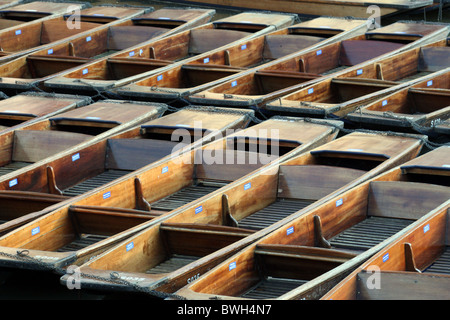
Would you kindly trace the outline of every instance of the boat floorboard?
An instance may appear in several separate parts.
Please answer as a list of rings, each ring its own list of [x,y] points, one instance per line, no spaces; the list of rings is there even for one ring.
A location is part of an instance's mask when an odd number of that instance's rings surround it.
[[[1,167],[0,168],[0,176],[8,174],[14,171],[18,170],[27,166],[31,164],[32,163],[25,162],[13,161],[8,164]]]
[[[239,227],[254,230],[260,230],[265,228],[300,210],[313,203],[313,200],[306,200],[284,199],[280,199],[266,207],[244,218],[239,221]]]
[[[96,243],[102,240],[107,238],[108,236],[97,235],[89,234],[83,234],[78,238],[74,241],[58,249],[57,252],[64,252],[75,251],[80,250]]]
[[[442,255],[429,266],[424,272],[429,273],[450,274],[450,246],[446,246],[446,247]]]
[[[179,255],[173,255],[173,256],[152,268],[146,271],[147,274],[159,274],[172,272],[178,270],[178,269],[187,265],[197,260],[199,258],[195,256]]]
[[[274,278],[268,277],[260,281],[257,285],[253,287],[241,296],[242,298],[255,299],[271,299],[276,298],[306,283],[308,280],[298,280],[288,279]]]
[[[153,209],[162,210],[166,210],[170,211],[178,208],[190,202],[200,198],[206,195],[219,189],[222,186],[216,186],[204,185],[200,184],[198,185],[192,185],[182,189],[174,193],[151,204]]]
[[[412,220],[399,219],[393,218],[379,217],[371,216],[366,219],[342,232],[330,240],[331,245],[336,248],[358,250],[367,250],[388,238],[406,227],[414,221]]]
[[[409,76],[403,78],[397,81],[402,83],[414,80],[428,75],[432,73],[432,72],[425,71],[421,71]]]
[[[121,177],[129,173],[129,171],[121,170],[107,170],[102,173],[98,175],[66,189],[63,191],[63,195],[68,196],[72,196],[72,197],[80,195],[103,185]]]

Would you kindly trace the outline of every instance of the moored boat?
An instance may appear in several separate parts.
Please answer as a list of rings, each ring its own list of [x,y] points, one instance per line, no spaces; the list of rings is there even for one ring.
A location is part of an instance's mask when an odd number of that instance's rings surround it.
[[[71,69],[55,77],[45,80],[45,86],[52,90],[68,92],[75,91],[87,91],[104,90],[122,86],[126,84],[137,80],[153,70],[165,69],[166,66],[194,59],[193,57],[199,56],[205,58],[204,52],[211,52],[211,58],[208,58],[208,64],[213,64],[219,57],[223,61],[223,56],[218,57],[221,47],[246,39],[250,39],[291,25],[295,20],[294,15],[286,15],[263,13],[244,12],[195,27],[185,31],[154,41],[148,41],[140,45],[129,48],[120,52],[94,61],[79,67]],[[83,70],[90,70],[88,74]]]
[[[369,31],[362,35],[323,46],[316,49],[298,54],[292,54],[247,71],[242,72],[236,75],[227,77],[226,81],[212,82],[202,91],[193,93],[186,98],[192,103],[239,107],[262,107],[269,102],[328,78],[339,76],[343,73],[358,69],[360,64],[373,60],[385,58],[412,48],[438,41],[446,38],[449,30],[447,25],[419,23],[396,22],[390,25]],[[314,93],[311,89],[310,94]]]
[[[338,139],[305,153],[300,154],[278,164],[239,180],[213,194],[196,202],[157,224],[153,225],[81,266],[80,271],[84,276],[80,280],[82,288],[109,290],[139,290],[157,295],[171,294],[185,285],[193,281],[228,257],[280,227],[312,206],[316,206],[327,196],[341,192],[383,171],[383,164],[368,171],[367,164],[376,152],[392,157],[384,163],[389,168],[400,162],[414,157],[420,148],[420,143],[414,138],[387,137],[374,135],[353,134],[342,140]],[[359,149],[362,144],[370,147],[364,151],[346,151],[352,147]],[[107,276],[113,271],[119,280],[115,282]],[[309,158],[308,162],[299,165],[297,158]],[[124,255],[124,247],[132,247],[136,250],[127,250]],[[142,250],[156,254],[141,255]],[[346,160],[350,163],[347,168],[341,164]],[[62,278],[63,284],[71,276],[67,275]],[[335,163],[324,165],[322,161]],[[341,149],[344,144],[347,148]]]
[[[450,49],[445,39],[431,44],[415,48],[381,59],[362,64],[355,70],[343,73],[336,77],[331,77],[269,102],[265,105],[263,109],[293,115],[302,116],[325,117],[333,116],[342,117],[362,106],[380,97],[396,91],[402,86],[412,85],[422,77],[428,76],[432,73],[441,73],[443,69],[450,67],[449,53]]]
[[[57,209],[42,216],[12,231],[0,239],[1,251],[6,254],[5,259],[0,259],[0,264],[4,266],[38,269],[42,267],[41,261],[45,262],[46,266],[63,267],[71,263],[77,265],[113,246],[152,224],[171,216],[191,202],[208,195],[264,166],[269,166],[290,156],[331,140],[338,134],[335,126],[307,124],[309,130],[292,131],[292,125],[286,124],[284,135],[274,133],[261,136],[257,129],[240,131],[209,143],[204,146],[155,163],[134,172],[119,180],[96,189],[85,195],[66,202]],[[271,153],[262,147],[275,138],[286,135],[295,137],[284,154]],[[255,164],[248,160],[252,152],[235,150],[234,143],[237,139],[248,138],[261,147],[256,154],[259,158]],[[236,163],[211,163],[207,153],[218,155],[220,151],[226,151],[231,158],[244,161]],[[26,249],[30,259],[24,264],[22,259],[11,258],[7,255],[17,251],[18,247]],[[144,202],[148,204],[146,210],[141,210],[139,204]],[[28,238],[29,230],[35,230],[33,239]],[[299,147],[297,142],[302,136],[306,139]],[[225,154],[219,154],[221,160]],[[299,122],[299,129],[303,125]],[[284,126],[280,124],[280,131]],[[264,157],[268,157],[268,164]]]
[[[409,181],[409,173],[404,171],[408,164],[401,165],[329,199],[313,209],[287,222],[281,227],[227,259],[219,265],[190,284],[175,292],[173,298],[192,299],[318,299],[343,278],[371,256],[412,228],[413,223],[443,206],[448,207],[450,188],[447,177],[448,169],[442,167],[443,155],[448,158],[449,147],[444,150],[435,150],[413,160],[415,166],[425,165],[424,181],[420,175],[413,174]]]
[[[100,6],[81,11],[79,17],[80,28],[72,28],[66,27],[67,20],[53,21],[48,21],[48,31],[42,33],[46,39],[40,42],[45,44],[34,48],[32,52],[23,55],[23,52],[14,59],[5,63],[0,73],[2,80],[0,89],[29,90],[37,86],[44,88],[42,83],[46,80],[63,72],[84,65],[101,57],[108,56],[152,39],[160,39],[206,23],[211,19],[215,12],[211,10],[201,9],[181,9],[175,8],[161,9],[147,13],[148,9],[129,7],[104,7]],[[89,78],[99,72],[105,72],[102,68],[90,68],[85,66],[79,72]],[[66,33],[75,33],[71,30],[77,30],[77,34],[68,37]]]

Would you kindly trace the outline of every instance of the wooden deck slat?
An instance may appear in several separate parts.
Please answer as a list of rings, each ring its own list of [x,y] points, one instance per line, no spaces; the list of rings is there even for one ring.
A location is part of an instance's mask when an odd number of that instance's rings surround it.
[[[432,264],[423,272],[430,273],[450,274],[450,246],[447,246],[443,254]]]
[[[156,274],[167,273],[175,271],[184,266],[189,264],[190,263],[195,261],[199,258],[198,257],[182,255],[173,255],[173,256],[154,267],[146,271],[146,273],[151,274]]]
[[[282,279],[270,278],[266,278],[261,281],[255,286],[241,296],[242,298],[257,299],[271,299],[276,298],[294,289],[307,282],[308,281],[302,280]]]
[[[108,170],[92,178],[86,180],[78,184],[68,188],[63,191],[63,195],[68,196],[77,196],[94,189],[112,181],[125,175],[130,171],[116,170]]]

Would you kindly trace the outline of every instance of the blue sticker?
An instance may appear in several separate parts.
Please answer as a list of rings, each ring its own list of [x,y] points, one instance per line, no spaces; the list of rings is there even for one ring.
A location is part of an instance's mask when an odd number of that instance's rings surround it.
[[[87,36],[89,37],[86,37],[86,42],[88,42],[92,40],[91,36]]]
[[[103,194],[103,199],[107,199],[111,197],[111,191],[109,191]]]
[[[168,166],[164,166],[166,167],[163,167],[161,173],[163,174],[167,172],[168,172],[169,168],[168,170]]]
[[[247,190],[251,188],[251,182],[247,183],[244,185],[244,190]]]
[[[321,55],[322,54],[322,50],[318,50],[316,53],[316,55]]]
[[[389,253],[387,253],[383,256],[382,261],[385,262],[388,260],[389,260]]]
[[[231,84],[232,87],[235,87],[237,85],[237,81],[233,81]]]
[[[84,75],[88,73],[88,69],[86,68],[82,70],[82,74]]]
[[[427,82],[427,86],[429,86],[433,85],[433,80],[430,80]]]
[[[134,242],[132,242],[126,245],[126,250],[127,252],[132,249],[134,248]]]
[[[427,225],[423,227],[423,232],[425,233],[429,231],[430,230],[430,226],[428,223]]]
[[[293,233],[294,231],[294,227],[292,226],[288,228],[286,232],[286,235],[289,235]]]
[[[129,52],[129,56],[131,57],[135,55],[135,52],[133,51],[131,52]]]
[[[16,30],[15,33],[16,35],[20,35],[22,33],[21,30]]]
[[[16,178],[10,181],[9,182],[9,187],[12,187],[18,184],[18,179]]]
[[[211,58],[205,58],[204,60],[203,58],[203,63],[209,63],[210,59]]]
[[[80,154],[78,153],[72,156],[72,162],[76,161],[76,160],[80,159]]]
[[[382,106],[386,106],[388,102],[387,100],[383,100],[382,102]]]
[[[245,44],[241,46],[241,50],[245,50],[247,47],[247,45]]]
[[[236,262],[233,262],[229,264],[229,271],[230,271],[236,268]]]
[[[357,75],[359,75],[363,74],[363,69],[358,69],[357,71]]]
[[[312,94],[314,92],[314,88],[310,88],[309,90],[308,88],[308,94]]]
[[[40,227],[36,227],[32,229],[31,232],[32,235],[36,235],[36,234],[40,233]]]
[[[195,214],[197,214],[203,211],[203,207],[202,206],[198,206],[200,207],[195,208]]]
[[[48,53],[48,55],[54,54],[53,53],[53,49],[49,49],[47,53]]]
[[[157,75],[157,81],[161,81],[163,79],[163,75],[159,75],[158,77]]]
[[[343,199],[342,198],[336,201],[336,207],[341,206],[343,203]]]

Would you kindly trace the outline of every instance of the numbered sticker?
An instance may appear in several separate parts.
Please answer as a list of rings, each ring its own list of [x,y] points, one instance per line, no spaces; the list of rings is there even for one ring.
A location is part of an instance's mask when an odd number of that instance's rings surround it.
[[[288,228],[286,232],[286,235],[289,235],[293,233],[294,231],[294,227],[292,226]]]
[[[80,159],[80,154],[78,153],[72,156],[72,162],[76,161]]]
[[[203,211],[203,207],[202,206],[198,206],[200,207],[195,208],[195,214],[201,213]]]
[[[230,271],[236,268],[237,264],[236,266],[236,262],[231,262],[229,265],[229,271]]]
[[[103,194],[103,199],[107,199],[111,197],[111,191],[109,191]]]
[[[134,248],[134,242],[132,242],[126,245],[126,250],[127,252]]]
[[[251,188],[251,183],[249,182],[250,183],[246,183],[244,186],[244,190],[247,190]]]
[[[9,187],[12,187],[18,184],[18,179],[16,178],[10,181],[9,182]]]

